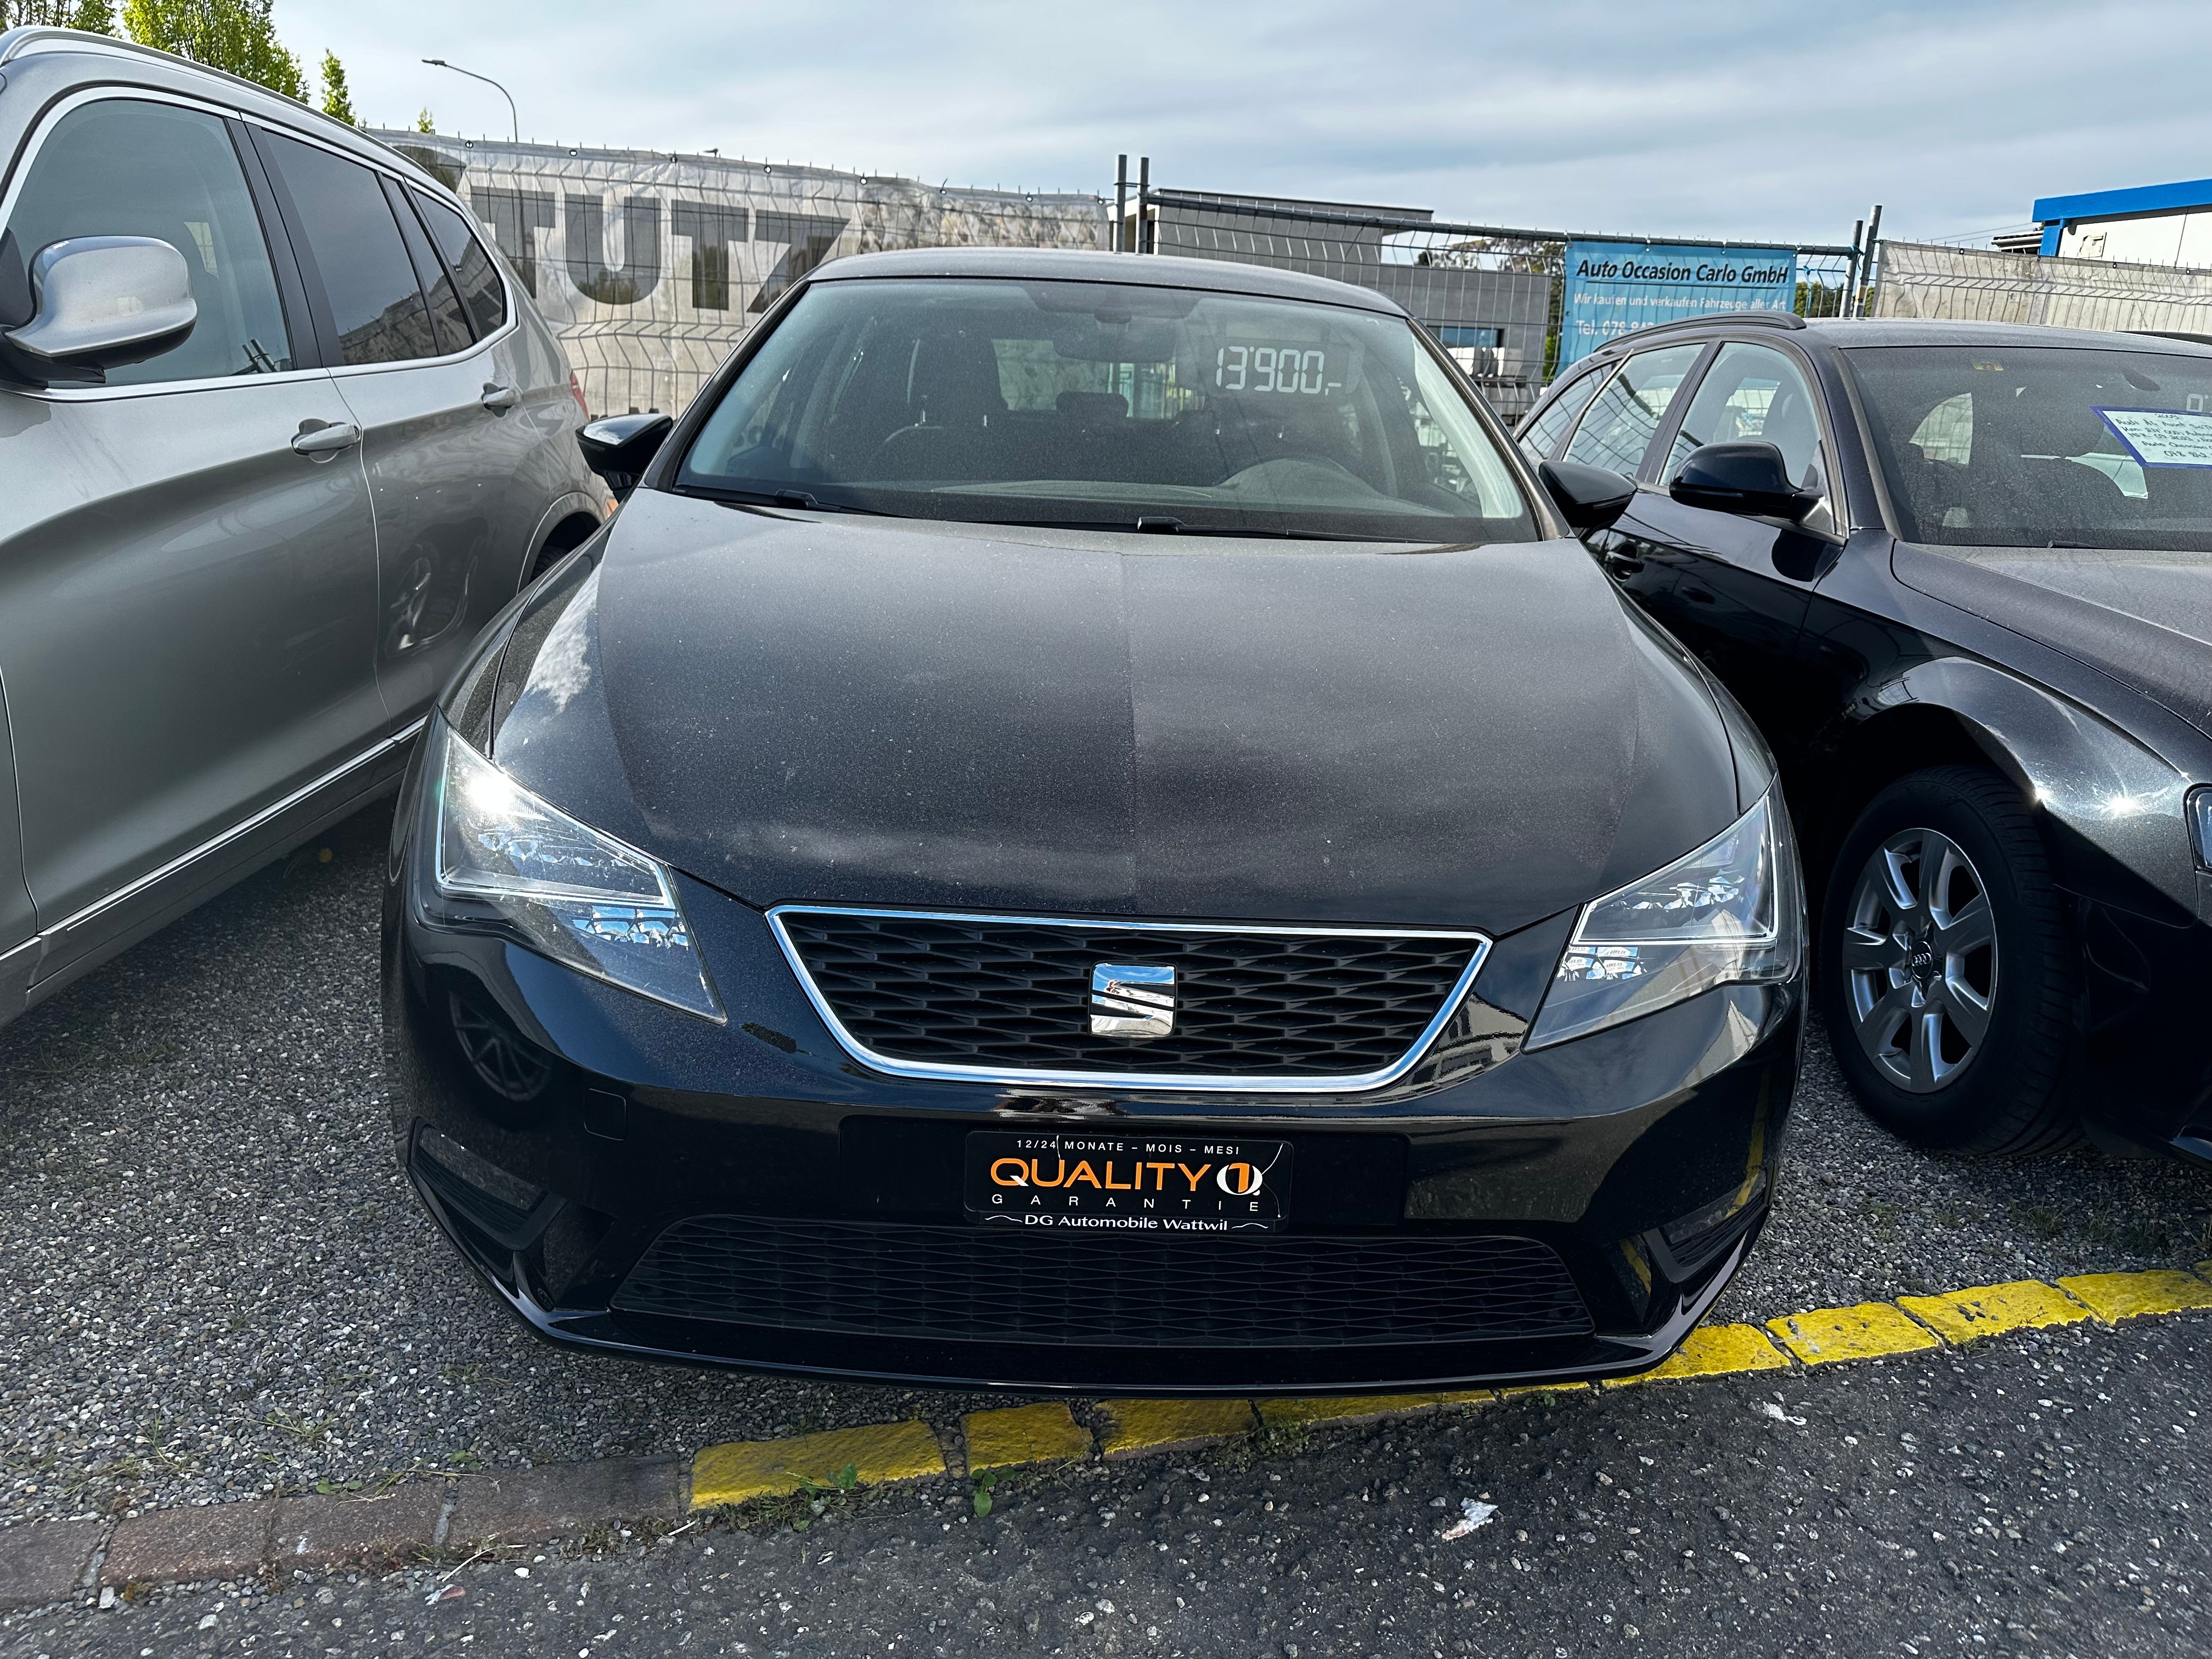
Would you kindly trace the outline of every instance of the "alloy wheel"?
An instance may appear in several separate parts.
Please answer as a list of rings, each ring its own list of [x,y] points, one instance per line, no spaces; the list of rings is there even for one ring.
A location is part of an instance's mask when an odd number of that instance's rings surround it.
[[[481,1080],[495,1093],[515,1103],[532,1100],[543,1091],[551,1077],[551,1066],[524,1043],[505,1020],[485,1012],[458,995],[449,995],[449,1015],[455,1040]]]
[[[1874,852],[1859,875],[1839,952],[1846,1006],[1863,1051],[1894,1085],[1914,1093],[1932,1093],[1954,1080],[1979,1049],[1989,1030],[1998,968],[1995,918],[1986,884],[1964,849],[1948,837],[1931,829],[1914,828],[1891,836]]]

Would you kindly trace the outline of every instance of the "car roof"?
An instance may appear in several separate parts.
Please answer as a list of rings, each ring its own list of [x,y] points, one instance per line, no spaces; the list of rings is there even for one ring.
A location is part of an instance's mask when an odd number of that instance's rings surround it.
[[[2177,355],[2212,356],[2212,343],[2145,331],[2112,331],[1992,322],[1928,319],[1791,319],[1782,313],[1747,313],[1692,319],[1656,325],[1612,339],[1593,356],[1611,358],[1670,339],[1701,341],[1718,336],[1766,333],[1823,347],[1994,346],[2124,349]]]
[[[1370,289],[1306,274],[1227,261],[1075,250],[958,247],[890,251],[848,256],[824,264],[811,274],[814,282],[927,276],[1036,278],[1160,287],[1316,301],[1401,317],[1407,314],[1397,303]]]
[[[231,108],[350,152],[384,168],[398,173],[428,192],[459,204],[461,198],[416,161],[351,125],[243,77],[126,40],[57,27],[24,27],[0,33],[0,64],[58,58],[76,67],[90,82],[171,89],[214,98]]]

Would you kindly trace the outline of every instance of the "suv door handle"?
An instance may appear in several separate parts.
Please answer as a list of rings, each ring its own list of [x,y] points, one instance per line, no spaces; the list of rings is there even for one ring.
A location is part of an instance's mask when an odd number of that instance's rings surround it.
[[[362,429],[353,422],[303,422],[301,429],[291,441],[291,447],[296,453],[320,459],[359,444],[362,436]]]
[[[491,383],[485,383],[480,401],[483,407],[494,414],[501,414],[518,405],[521,400],[521,395],[516,388]]]

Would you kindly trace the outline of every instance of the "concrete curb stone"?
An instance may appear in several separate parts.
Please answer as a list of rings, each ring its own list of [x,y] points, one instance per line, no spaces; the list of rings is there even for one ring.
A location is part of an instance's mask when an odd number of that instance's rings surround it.
[[[282,1500],[275,1524],[270,1562],[279,1571],[391,1564],[432,1547],[446,1506],[445,1480],[408,1481],[375,1496],[318,1494]]]
[[[278,1506],[274,1499],[148,1510],[125,1517],[118,1525],[101,1566],[100,1583],[117,1587],[140,1581],[191,1581],[238,1578],[252,1575],[269,1557]]]
[[[536,1545],[633,1520],[680,1520],[690,1508],[684,1486],[685,1460],[672,1457],[616,1459],[464,1478],[453,1483],[453,1505],[441,1542],[450,1548],[490,1544]]]
[[[0,1532],[0,1607],[39,1606],[68,1598],[82,1588],[86,1573],[106,1524],[95,1520],[36,1521]]]

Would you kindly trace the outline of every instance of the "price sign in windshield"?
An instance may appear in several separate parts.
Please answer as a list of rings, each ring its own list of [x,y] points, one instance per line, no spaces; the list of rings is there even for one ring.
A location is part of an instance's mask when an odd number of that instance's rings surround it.
[[[1276,392],[1288,395],[1323,396],[1341,390],[1345,380],[1340,367],[1333,379],[1330,354],[1325,349],[1293,344],[1249,345],[1226,345],[1218,349],[1213,388],[1224,392]]]

